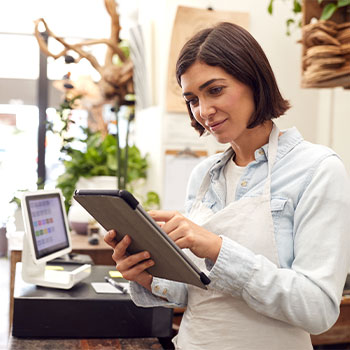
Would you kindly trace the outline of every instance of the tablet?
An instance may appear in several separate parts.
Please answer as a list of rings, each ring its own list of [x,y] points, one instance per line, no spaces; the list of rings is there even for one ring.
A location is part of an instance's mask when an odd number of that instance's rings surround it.
[[[125,190],[87,190],[79,189],[75,191],[74,198],[78,203],[80,203],[99,224],[108,231],[114,229],[117,233],[117,241],[119,242],[126,234],[131,237],[132,242],[128,248],[128,252],[132,254],[143,251],[147,251],[151,254],[151,258],[155,261],[155,265],[146,270],[156,277],[187,283],[205,289],[210,280],[192,261],[168,236],[144,209],[134,196],[129,192]]]

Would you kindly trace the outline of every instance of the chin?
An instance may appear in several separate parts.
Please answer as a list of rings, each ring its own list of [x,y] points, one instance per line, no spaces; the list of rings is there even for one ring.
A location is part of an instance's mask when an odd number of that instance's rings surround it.
[[[223,144],[227,144],[231,142],[232,141],[232,137],[224,136],[223,136],[212,134],[212,135],[218,143]]]
[[[218,143],[223,144],[228,144],[232,141],[231,140],[225,139],[215,138]]]

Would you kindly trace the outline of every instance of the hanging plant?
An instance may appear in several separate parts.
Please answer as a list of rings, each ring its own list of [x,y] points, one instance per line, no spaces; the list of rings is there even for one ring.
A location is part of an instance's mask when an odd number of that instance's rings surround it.
[[[293,27],[300,27],[301,25],[301,17],[302,7],[301,0],[292,0],[291,8],[292,12],[292,13],[291,17],[287,18],[286,23],[286,35],[291,35],[291,31]],[[274,9],[274,1],[276,0],[270,0],[268,5],[267,10],[270,15],[273,15]]]
[[[337,10],[343,7],[350,5],[350,0],[335,0],[330,2],[329,0],[317,0],[318,4],[323,7],[319,20],[326,20],[330,19],[334,15]],[[302,23],[301,17],[302,9],[302,0],[288,0],[291,4],[291,9],[292,15],[286,21],[286,35],[290,35],[293,28],[301,27]],[[270,15],[273,15],[274,9],[274,0],[270,0],[268,5],[267,10]]]
[[[321,20],[327,20],[331,18],[336,11],[340,8],[350,5],[350,0],[338,0],[335,2],[329,3],[324,6],[320,19]],[[318,0],[318,3],[321,4],[325,1],[323,0]]]

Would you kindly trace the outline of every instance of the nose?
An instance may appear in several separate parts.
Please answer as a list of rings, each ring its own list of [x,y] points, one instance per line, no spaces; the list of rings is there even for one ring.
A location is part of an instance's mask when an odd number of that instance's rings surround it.
[[[204,120],[210,119],[215,113],[216,111],[215,107],[208,101],[200,101],[199,105],[199,109],[200,117]]]

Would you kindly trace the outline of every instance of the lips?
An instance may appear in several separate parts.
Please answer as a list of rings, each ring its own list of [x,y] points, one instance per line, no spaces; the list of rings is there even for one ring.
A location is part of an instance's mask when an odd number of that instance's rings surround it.
[[[224,123],[226,120],[227,119],[217,122],[212,123],[208,125],[208,126],[211,131],[215,131],[221,127]]]

